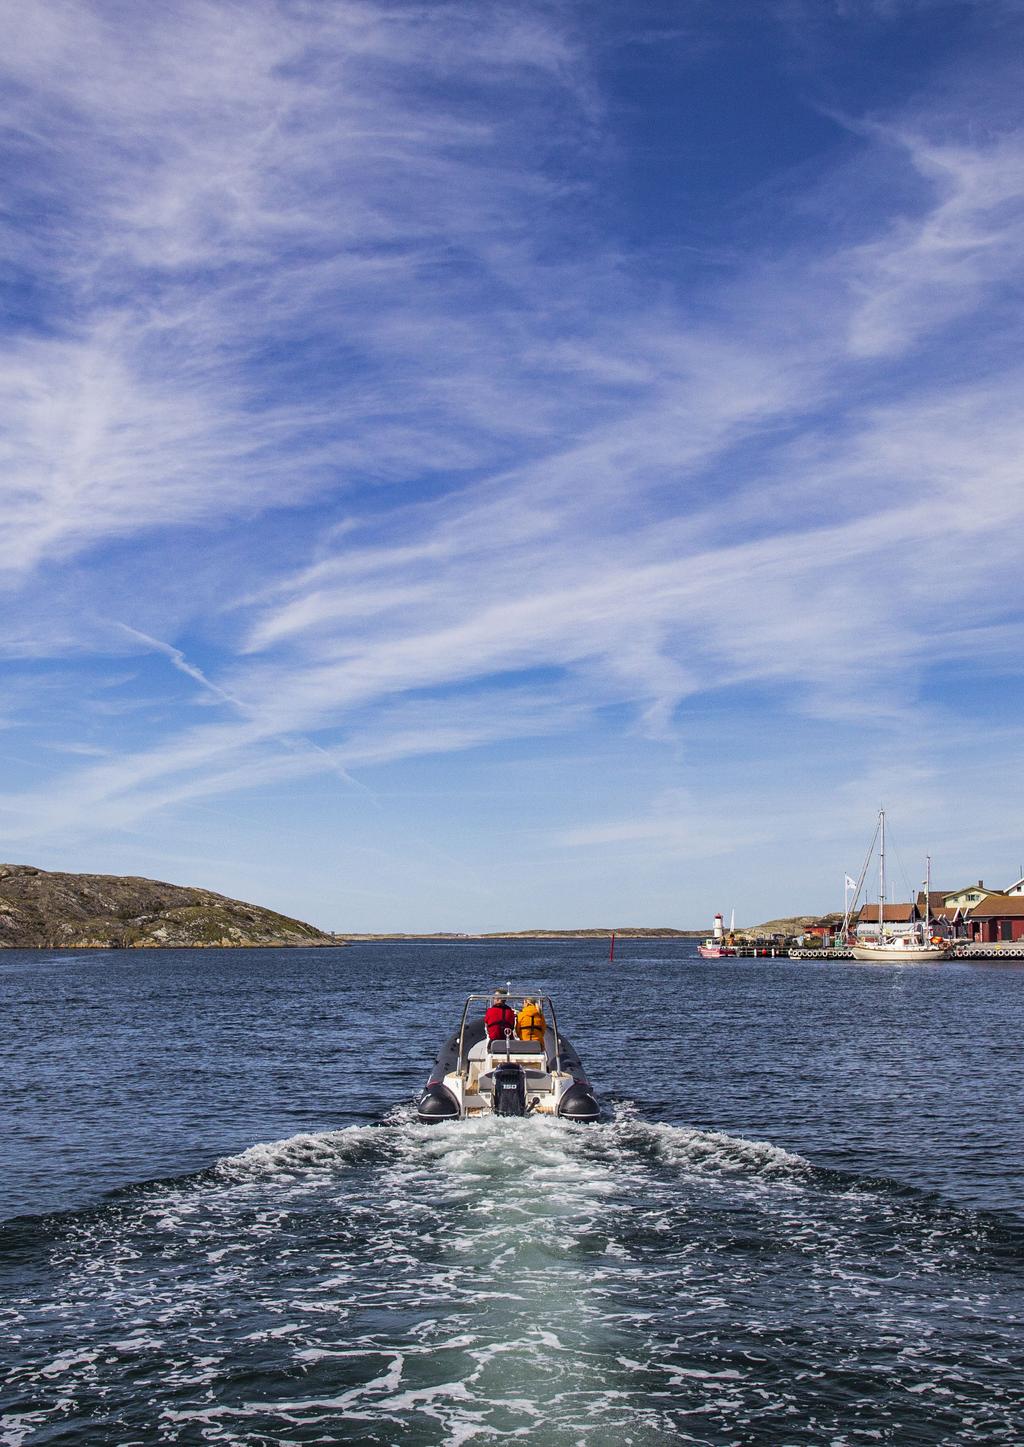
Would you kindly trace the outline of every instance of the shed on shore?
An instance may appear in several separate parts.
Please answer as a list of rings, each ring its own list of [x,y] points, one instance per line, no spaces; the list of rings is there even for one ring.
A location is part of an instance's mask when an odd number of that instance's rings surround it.
[[[966,913],[965,922],[969,939],[979,943],[1009,943],[1024,940],[1024,895],[989,895]]]

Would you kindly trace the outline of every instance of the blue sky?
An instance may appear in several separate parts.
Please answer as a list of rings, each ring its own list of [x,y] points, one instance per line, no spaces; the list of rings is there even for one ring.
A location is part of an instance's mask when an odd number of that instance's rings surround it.
[[[856,872],[883,799],[910,885],[930,848],[937,884],[1012,883],[1024,852],[1020,644],[1024,543],[1024,115],[1024,7],[1015,1],[781,0],[753,3],[94,3],[9,6],[4,60],[3,487],[0,855],[44,867],[134,873],[210,886],[339,929],[478,929],[628,923],[699,925],[720,908],[744,921],[841,905],[843,873]]]

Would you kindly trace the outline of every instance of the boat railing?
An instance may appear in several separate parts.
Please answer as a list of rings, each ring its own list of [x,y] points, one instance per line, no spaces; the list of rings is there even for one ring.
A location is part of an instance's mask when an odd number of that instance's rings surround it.
[[[490,1002],[493,998],[493,992],[484,993],[470,993],[466,998],[461,1017],[459,1031],[459,1041],[456,1073],[461,1078],[467,1078],[469,1065],[465,1049],[465,1040],[466,1028],[470,1006],[475,1002]],[[550,996],[525,993],[521,995],[517,992],[512,998],[533,998],[539,1003],[552,1032],[555,1047],[554,1058],[554,1068],[556,1073],[560,1073],[560,1038],[554,1004]]]
[[[538,998],[542,1005],[546,1004],[550,1011],[550,1027],[552,1031],[555,1047],[554,1067],[556,1075],[561,1071],[560,1057],[560,1040],[555,1009],[553,1002],[549,996],[540,996]]]

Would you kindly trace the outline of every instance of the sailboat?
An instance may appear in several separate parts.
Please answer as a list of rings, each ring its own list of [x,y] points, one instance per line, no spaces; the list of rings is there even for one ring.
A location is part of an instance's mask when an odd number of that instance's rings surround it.
[[[855,942],[851,946],[853,957],[859,961],[882,963],[917,963],[938,962],[950,958],[953,949],[946,942],[931,938],[930,895],[931,891],[930,856],[927,857],[925,888],[925,921],[914,923],[911,934],[896,938],[885,938],[886,875],[885,870],[885,810],[880,809],[877,829],[879,840],[879,878],[878,941]]]

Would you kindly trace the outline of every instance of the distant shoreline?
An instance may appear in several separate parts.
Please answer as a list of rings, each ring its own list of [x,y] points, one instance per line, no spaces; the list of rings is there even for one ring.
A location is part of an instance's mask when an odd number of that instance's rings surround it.
[[[476,933],[433,932],[429,933],[337,933],[336,940],[354,943],[364,942],[439,941],[451,943],[511,940],[535,940],[564,941],[598,939],[609,940],[614,933],[616,940],[671,939],[686,939],[703,938],[707,933],[706,929],[688,930],[634,927],[625,929],[595,928],[572,930],[531,930]]]

